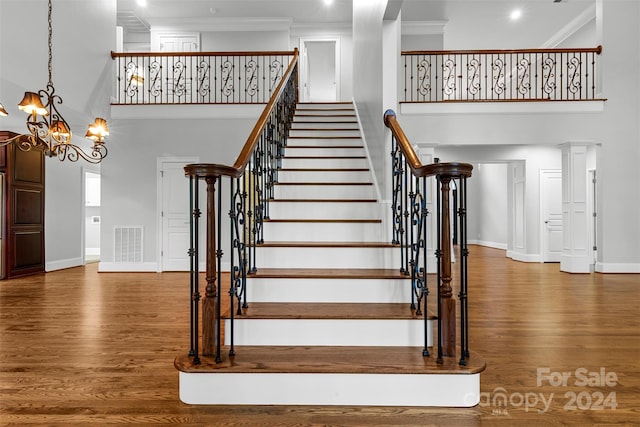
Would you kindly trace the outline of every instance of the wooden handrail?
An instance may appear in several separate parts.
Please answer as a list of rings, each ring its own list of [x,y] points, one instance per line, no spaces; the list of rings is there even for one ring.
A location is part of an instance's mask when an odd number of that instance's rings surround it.
[[[436,163],[425,165],[422,164],[412,146],[398,122],[394,111],[389,109],[384,113],[384,123],[391,131],[396,139],[399,148],[400,148],[413,175],[417,177],[426,177],[440,175],[447,175],[451,177],[471,177],[473,167],[471,164],[454,162],[450,163]]]
[[[481,50],[435,50],[413,51],[402,51],[401,55],[443,55],[466,54],[506,54],[529,53],[585,53],[592,52],[597,54],[601,54],[603,47],[600,45],[594,48],[539,48],[529,49]]]
[[[278,56],[295,55],[296,48],[294,52],[290,51],[231,51],[209,52],[129,52],[117,52],[111,51],[111,58],[114,59],[118,57],[159,57],[182,56],[186,57],[189,56]]]
[[[272,95],[244,145],[233,166],[229,166],[216,164],[192,164],[185,166],[185,171],[187,175],[202,176],[228,176],[234,178],[242,176],[261,134],[278,99],[294,69],[298,59],[298,50],[296,47],[293,52],[293,57],[286,71]]]

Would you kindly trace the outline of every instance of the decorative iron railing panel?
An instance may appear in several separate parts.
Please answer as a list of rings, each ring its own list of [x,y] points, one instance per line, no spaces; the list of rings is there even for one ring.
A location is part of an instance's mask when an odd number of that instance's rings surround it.
[[[437,262],[437,362],[442,363],[444,357],[456,356],[456,346],[460,347],[459,365],[465,365],[470,355],[468,343],[468,322],[467,229],[466,210],[467,192],[466,179],[471,176],[472,166],[468,164],[450,163],[437,163],[423,166],[396,120],[394,111],[385,112],[385,123],[392,131],[391,149],[392,163],[392,242],[397,244],[401,253],[400,271],[411,278],[411,296],[410,308],[418,315],[424,314],[425,341],[423,356],[431,356],[427,344],[427,299],[430,294],[427,277],[427,241],[428,221],[429,215],[435,216],[437,240],[435,255]],[[460,323],[460,342],[456,344],[456,304],[453,299],[452,248],[451,244],[450,191],[454,181],[458,196],[453,222],[459,224],[460,271],[457,280],[458,288]],[[432,186],[429,176],[435,178],[436,208],[432,213],[427,210],[427,196]]]
[[[267,103],[277,86],[293,56],[293,52],[198,52],[162,53],[111,53],[115,63],[115,105],[166,104],[248,104]]]
[[[269,214],[269,201],[273,194],[273,184],[278,180],[278,170],[297,103],[297,51],[284,74],[285,80],[279,83],[236,161],[233,166],[210,164],[193,164],[185,166],[185,174],[190,178],[190,192],[191,232],[189,255],[191,259],[191,287],[190,355],[194,364],[200,364],[200,355],[214,356],[217,362],[221,361],[221,318],[220,303],[224,293],[230,297],[229,330],[230,355],[234,355],[234,318],[242,313],[242,309],[248,307],[247,294],[247,274],[257,271],[256,252],[264,239],[262,224]],[[198,270],[199,260],[199,225],[202,212],[197,190],[202,180],[207,186],[206,223],[206,286],[202,303],[201,299]],[[221,259],[228,249],[231,268],[229,290],[223,290],[221,286]],[[229,221],[223,221],[222,208],[222,198],[223,186],[229,184],[230,207],[228,214]],[[230,242],[222,244],[222,227],[229,227]],[[200,329],[203,333],[200,346]],[[202,322],[200,326],[200,307]]]
[[[402,53],[402,63],[404,84],[402,88],[401,102],[425,103],[455,101],[460,102],[541,101],[574,101],[597,100],[600,92],[597,77],[597,58],[603,49],[599,47],[591,49],[550,49],[504,50],[438,51],[408,51]]]

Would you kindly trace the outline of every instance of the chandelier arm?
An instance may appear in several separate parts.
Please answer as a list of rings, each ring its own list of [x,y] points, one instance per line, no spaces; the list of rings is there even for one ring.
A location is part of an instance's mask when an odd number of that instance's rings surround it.
[[[101,143],[95,143],[91,152],[87,153],[79,147],[73,144],[62,144],[57,147],[54,153],[60,161],[68,160],[71,162],[76,162],[81,158],[89,163],[96,164],[101,162],[107,155],[108,151],[105,145]]]

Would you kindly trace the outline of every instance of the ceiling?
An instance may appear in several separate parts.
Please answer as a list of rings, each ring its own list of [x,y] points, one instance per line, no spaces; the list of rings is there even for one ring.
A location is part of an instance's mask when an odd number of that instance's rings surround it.
[[[595,0],[402,0],[402,22],[416,21],[420,22],[445,21],[445,41],[447,48],[464,49],[534,48],[543,46],[555,37],[570,23],[579,17],[595,13]],[[322,0],[147,0],[148,6],[144,8],[137,5],[135,0],[117,0],[118,22],[129,32],[144,32],[154,25],[168,26],[189,23],[210,23],[245,18],[272,20],[288,20],[295,25],[316,25],[325,23],[349,25],[352,19],[352,0],[333,0],[332,6],[326,6]],[[508,17],[514,8],[522,9],[522,18],[515,23]]]

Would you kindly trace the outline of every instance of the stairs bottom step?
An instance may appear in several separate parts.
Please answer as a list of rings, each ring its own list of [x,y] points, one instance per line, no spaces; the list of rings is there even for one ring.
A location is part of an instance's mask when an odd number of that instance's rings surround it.
[[[436,364],[436,354],[423,358],[421,347],[327,347],[245,346],[236,348],[236,356],[228,357],[228,347],[223,348],[223,361],[216,364],[213,357],[201,356],[202,364],[192,365],[192,358],[185,354],[175,358],[175,366],[180,372],[180,400],[187,404],[282,405],[354,405],[377,406],[437,406],[470,407],[478,404],[480,397],[480,374],[485,368],[485,359],[472,352],[466,367],[459,366],[457,358],[445,358],[443,364]]]

